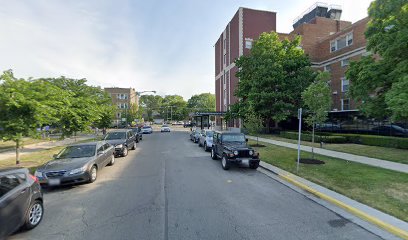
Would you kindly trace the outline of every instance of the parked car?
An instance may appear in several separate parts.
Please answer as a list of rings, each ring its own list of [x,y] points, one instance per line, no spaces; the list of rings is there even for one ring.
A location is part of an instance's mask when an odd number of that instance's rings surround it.
[[[128,155],[129,148],[131,150],[135,150],[136,148],[136,135],[134,135],[133,130],[124,129],[122,130],[117,130],[107,133],[104,139],[106,141],[110,144],[114,146],[114,153],[115,157],[120,156],[124,157]]]
[[[215,131],[213,137],[213,143],[211,151],[211,157],[215,160],[221,157],[221,165],[224,170],[228,170],[232,164],[240,164],[244,163],[248,164],[251,169],[257,169],[260,161],[259,157],[259,153],[252,148],[247,145],[247,140],[244,134],[240,133],[227,132],[223,132]]]
[[[167,125],[162,125],[161,130],[161,132],[170,132],[171,130],[169,126]]]
[[[386,125],[375,127],[371,129],[372,133],[379,134],[379,135],[392,136],[404,137],[408,137],[408,129],[405,129],[397,125],[392,124],[390,125]]]
[[[87,182],[91,183],[97,180],[97,172],[107,165],[114,165],[115,161],[114,154],[114,147],[107,142],[103,141],[96,141],[98,142],[93,142],[77,144],[66,147],[53,157],[55,158],[36,169],[35,175],[41,184],[51,186],[56,186]]]
[[[211,148],[213,144],[213,135],[214,131],[210,130],[202,130],[201,135],[200,134],[198,145],[204,147],[205,152],[206,151],[209,151]]]
[[[319,123],[321,124],[317,123],[315,126],[315,130],[318,131],[337,131],[341,129],[341,128],[340,124],[332,123],[328,122],[330,123]]]
[[[136,142],[137,143],[141,141],[142,140],[142,136],[141,129],[142,128],[134,127],[130,129],[132,130],[132,131],[135,136]]]
[[[153,133],[153,130],[151,126],[143,126],[141,129],[141,133],[144,134],[149,134]]]
[[[40,185],[37,178],[29,173],[26,168],[9,168],[0,170],[0,239],[4,239],[8,236],[22,227],[28,230],[34,228],[39,225],[44,215],[43,198]]]
[[[201,135],[201,129],[200,129],[196,128],[198,129],[193,129],[191,133],[190,134],[190,141],[191,139],[194,143],[198,143],[199,138]]]

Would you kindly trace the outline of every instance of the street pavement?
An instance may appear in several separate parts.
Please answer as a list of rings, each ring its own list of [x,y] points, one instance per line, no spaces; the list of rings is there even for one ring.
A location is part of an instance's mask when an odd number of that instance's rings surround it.
[[[126,158],[118,158],[115,165],[101,170],[95,183],[54,189],[45,191],[45,217],[38,227],[30,231],[16,233],[10,239],[123,239],[212,239],[314,239],[381,239],[373,234],[306,197],[258,171],[245,168],[234,167],[227,171],[222,170],[220,162],[212,160],[207,152],[190,141],[187,131],[175,131],[170,133],[155,133],[143,136],[143,141],[139,143],[135,151],[130,151]]]

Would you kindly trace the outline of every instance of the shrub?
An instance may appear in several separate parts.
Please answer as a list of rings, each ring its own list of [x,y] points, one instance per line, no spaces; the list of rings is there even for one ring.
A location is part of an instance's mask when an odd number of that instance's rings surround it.
[[[333,136],[327,135],[325,134],[324,136],[315,134],[315,142],[334,143],[347,143],[347,141],[346,137],[340,136]],[[280,136],[284,138],[293,139],[297,140],[298,138],[298,133],[296,132],[282,132],[281,131]],[[301,140],[304,141],[312,142],[312,134],[308,133],[302,133],[301,136]]]

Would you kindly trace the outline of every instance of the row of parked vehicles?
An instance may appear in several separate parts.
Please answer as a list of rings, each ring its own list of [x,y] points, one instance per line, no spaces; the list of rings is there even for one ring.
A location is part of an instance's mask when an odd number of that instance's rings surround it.
[[[52,187],[82,183],[91,183],[97,180],[98,172],[106,166],[114,166],[116,157],[127,157],[129,150],[136,150],[137,143],[143,140],[143,134],[152,133],[152,128],[141,128],[119,129],[107,133],[101,141],[81,143],[68,146],[61,150],[58,154],[54,155],[52,160],[38,167],[32,176],[26,168],[10,168],[0,170],[0,239],[3,239],[20,228],[31,229],[37,226],[42,220],[44,213],[42,187]]]
[[[198,144],[199,147],[203,147],[205,151],[211,151],[211,159],[216,160],[221,159],[221,165],[224,170],[228,170],[233,164],[246,165],[253,169],[258,169],[260,161],[259,153],[247,144],[248,140],[243,133],[239,133],[226,131],[216,131],[204,129],[198,129],[198,128],[191,131],[190,136],[190,140]]]

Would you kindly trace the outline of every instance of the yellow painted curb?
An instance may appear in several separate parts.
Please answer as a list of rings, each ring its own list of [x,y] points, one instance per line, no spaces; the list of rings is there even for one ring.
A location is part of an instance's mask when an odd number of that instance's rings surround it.
[[[292,178],[290,174],[278,174],[281,178],[307,191],[317,196],[338,206],[365,220],[376,225],[397,236],[403,239],[408,240],[408,232],[392,225],[384,222],[379,219],[372,216],[364,212],[346,204],[340,201],[318,191]]]

